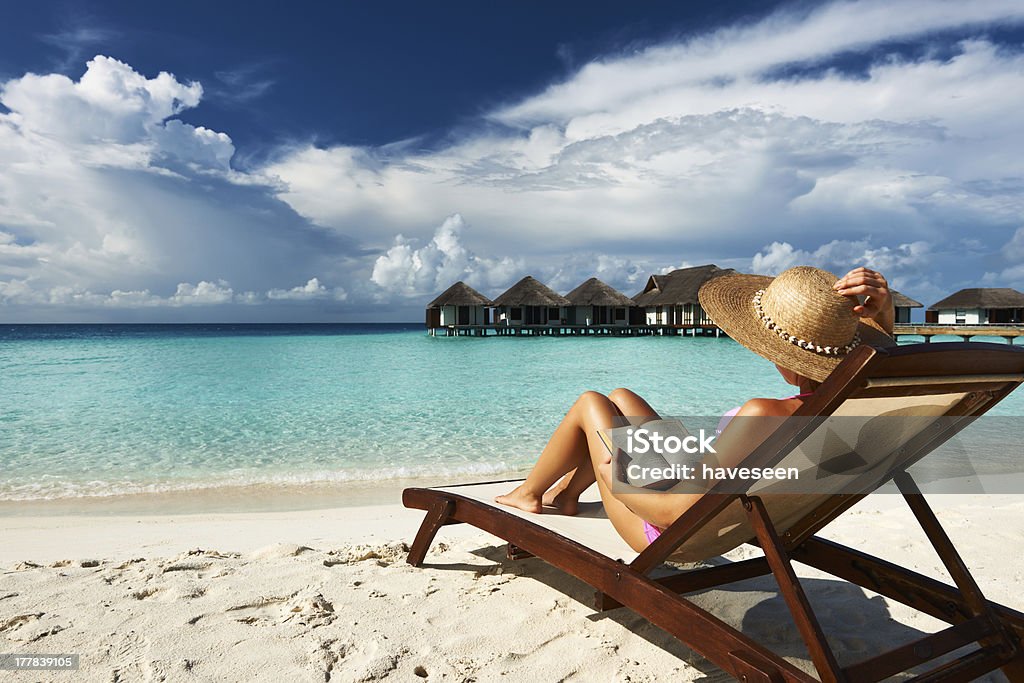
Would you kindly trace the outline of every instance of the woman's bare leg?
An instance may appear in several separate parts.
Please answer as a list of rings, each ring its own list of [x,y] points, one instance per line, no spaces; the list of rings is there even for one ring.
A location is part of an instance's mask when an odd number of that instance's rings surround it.
[[[563,514],[574,515],[578,512],[578,499],[595,481],[594,468],[587,463],[587,466],[575,468],[543,495],[542,505],[557,507]],[[629,389],[619,388],[609,393],[608,398],[616,407],[619,413],[627,418],[641,417],[659,420],[659,414],[639,395]]]
[[[508,494],[496,498],[497,502],[532,512],[540,512],[542,507],[542,496],[558,479],[582,465],[589,465],[588,443],[584,429],[584,422],[604,418],[611,424],[614,414],[614,405],[604,396],[596,392],[585,392],[577,399],[553,434],[524,483]]]
[[[659,415],[650,405],[646,400],[631,390],[623,388],[618,388],[609,393],[608,397],[618,408],[622,415],[628,418],[639,417],[650,419],[660,419]]]
[[[540,512],[543,493],[559,479],[573,469],[590,469],[593,476],[599,466],[611,458],[596,431],[613,426],[620,416],[618,407],[607,397],[595,392],[586,392],[576,402],[561,423],[524,483],[508,494],[496,498],[497,502],[533,512]],[[596,477],[606,514],[619,534],[636,550],[647,546],[642,520],[611,494],[609,483],[601,477]]]

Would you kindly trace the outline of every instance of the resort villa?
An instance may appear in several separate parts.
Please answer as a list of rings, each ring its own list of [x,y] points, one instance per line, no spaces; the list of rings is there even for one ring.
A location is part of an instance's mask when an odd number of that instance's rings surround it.
[[[722,269],[712,264],[674,270],[666,274],[650,276],[643,291],[632,298],[643,311],[641,321],[648,325],[714,327],[714,322],[706,316],[698,301],[698,292],[701,286],[709,280],[722,275],[736,273],[734,269]]]
[[[630,310],[635,306],[634,301],[597,278],[592,277],[565,295],[570,304],[566,321],[572,325],[611,325],[623,327],[630,324]]]
[[[460,280],[454,284],[427,305],[426,314],[426,324],[428,328],[436,328],[454,326],[485,325],[490,323],[490,308],[494,305],[492,301]]]
[[[911,309],[916,308],[923,308],[923,304],[900,293],[891,289],[895,311],[895,324],[911,324]]]
[[[494,323],[499,326],[548,325],[557,326],[563,324],[567,315],[567,309],[571,306],[570,301],[531,276],[526,276],[494,300]]]
[[[961,290],[929,307],[926,312],[926,322],[939,324],[958,325],[1018,324],[1024,322],[1024,294],[1012,288],[970,288]]]
[[[526,276],[493,300],[461,281],[455,283],[426,306],[426,326],[433,336],[440,330],[445,336],[526,335],[644,335],[719,334],[720,330],[700,306],[697,293],[705,282],[737,271],[708,264],[649,276],[643,290],[631,298],[596,277],[590,278],[563,296],[531,276]],[[1024,334],[1024,294],[1010,288],[977,288],[962,290],[928,308],[924,324],[911,322],[911,310],[925,306],[893,289],[896,328],[894,336],[918,335],[929,341],[936,335],[958,334],[966,340],[975,335],[1002,336],[1010,340]],[[976,326],[971,330],[943,330],[940,326]]]

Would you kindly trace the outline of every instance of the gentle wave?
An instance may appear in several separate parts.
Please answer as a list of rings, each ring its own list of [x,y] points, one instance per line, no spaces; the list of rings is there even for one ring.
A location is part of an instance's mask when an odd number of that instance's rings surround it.
[[[332,484],[385,482],[397,480],[438,479],[449,478],[453,481],[475,477],[508,474],[522,470],[506,463],[471,463],[455,466],[441,466],[417,468],[399,467],[283,474],[255,474],[225,477],[213,476],[196,481],[122,482],[95,480],[80,482],[59,481],[50,483],[18,483],[0,480],[0,502],[19,502],[82,498],[104,498],[117,496],[198,491],[255,486],[306,486]]]

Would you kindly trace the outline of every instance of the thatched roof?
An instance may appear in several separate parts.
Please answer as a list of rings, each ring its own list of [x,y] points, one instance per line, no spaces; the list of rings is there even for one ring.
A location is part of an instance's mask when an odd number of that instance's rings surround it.
[[[969,288],[961,290],[929,307],[929,311],[944,309],[991,309],[1024,308],[1024,294],[1012,288]]]
[[[923,304],[906,296],[895,290],[889,290],[895,307],[916,308],[922,308]]]
[[[592,277],[584,282],[564,296],[572,305],[593,306],[634,306],[633,300],[595,277]]]
[[[526,276],[494,300],[494,306],[565,306],[570,305],[568,300],[531,276]]]
[[[431,302],[427,306],[427,308],[437,308],[448,305],[463,306],[492,306],[491,300],[462,281],[458,281],[447,289]]]
[[[666,275],[651,275],[644,290],[633,297],[637,305],[646,306],[690,304],[698,303],[698,291],[704,283],[718,276],[736,273],[734,269],[722,269],[713,264],[674,270]]]

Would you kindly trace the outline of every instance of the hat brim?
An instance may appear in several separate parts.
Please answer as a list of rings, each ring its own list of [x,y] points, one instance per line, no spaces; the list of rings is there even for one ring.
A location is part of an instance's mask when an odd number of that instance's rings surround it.
[[[705,283],[701,288],[698,295],[701,306],[718,327],[730,337],[755,353],[785,368],[818,382],[824,381],[846,356],[826,356],[797,346],[784,340],[771,330],[767,329],[757,316],[753,301],[756,292],[765,288],[773,281],[774,277],[754,275],[735,274],[719,276]],[[894,339],[862,319],[858,327],[860,343],[883,347],[896,345]]]

